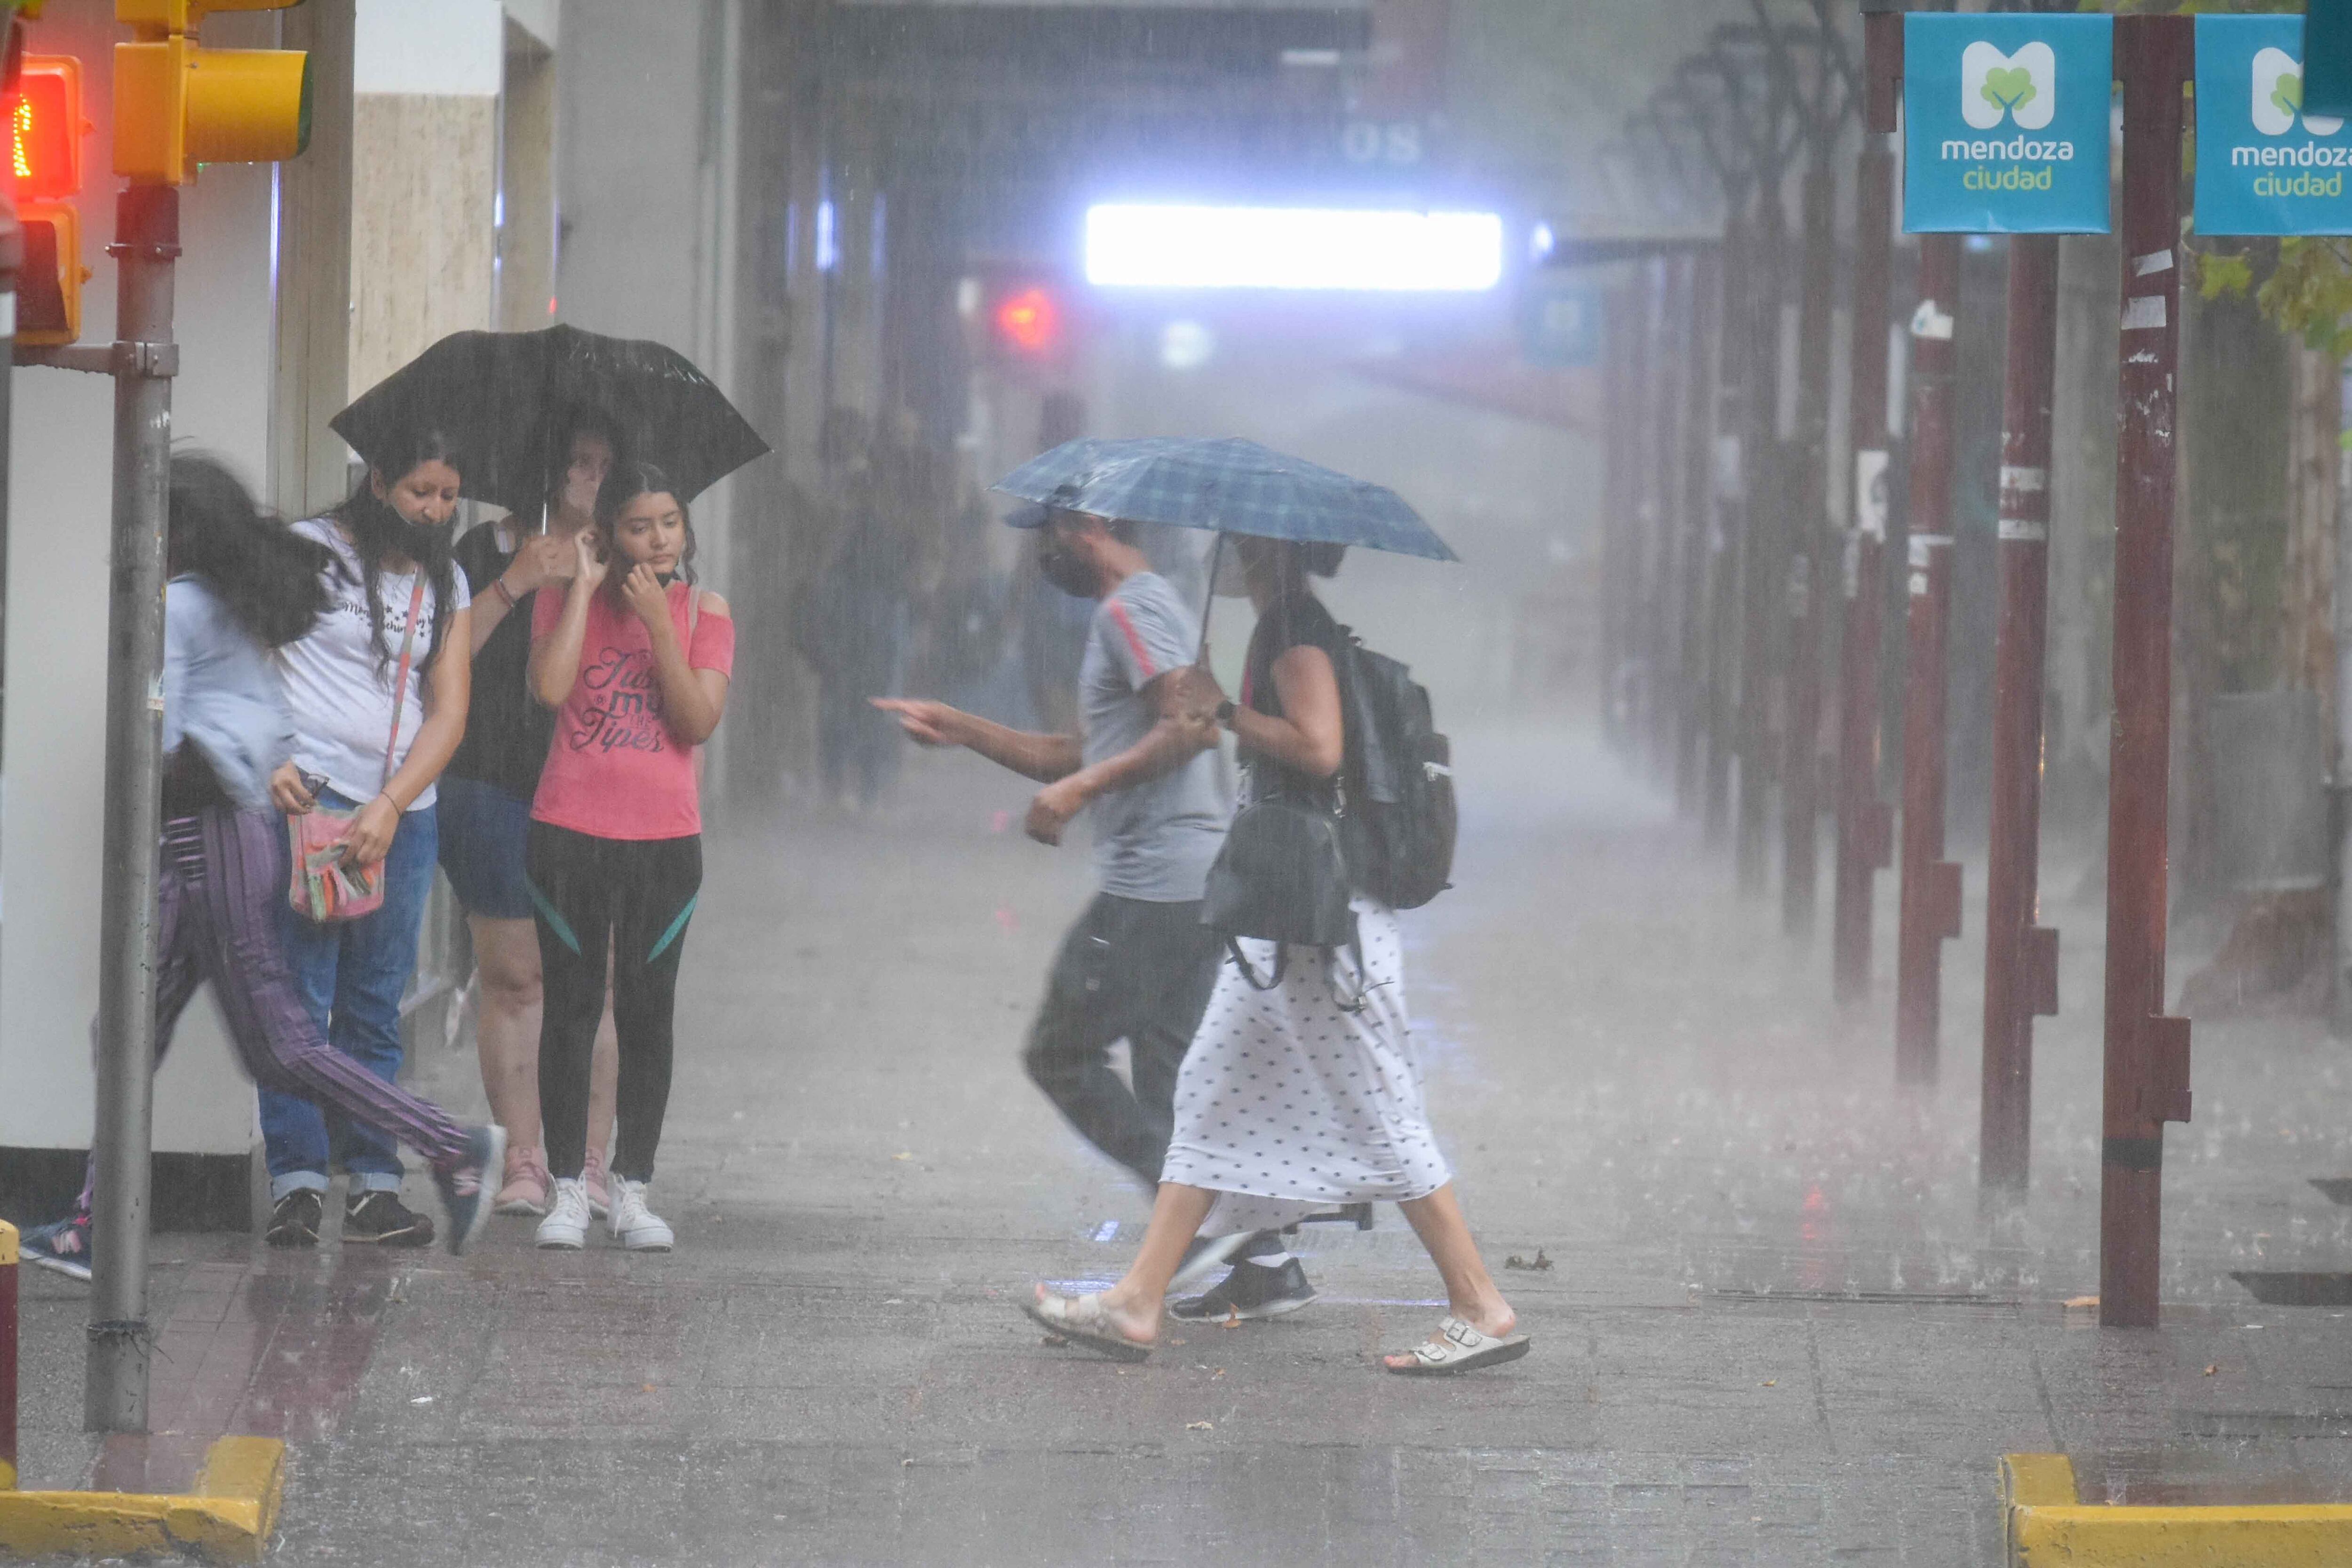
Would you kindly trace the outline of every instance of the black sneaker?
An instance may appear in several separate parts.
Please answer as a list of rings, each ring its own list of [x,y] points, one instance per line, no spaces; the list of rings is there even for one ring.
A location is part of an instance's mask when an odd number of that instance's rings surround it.
[[[289,1192],[276,1203],[265,1237],[270,1247],[283,1248],[316,1246],[324,1214],[322,1194],[317,1189],[300,1188]]]
[[[1244,1261],[1236,1264],[1223,1280],[1202,1296],[1176,1300],[1168,1307],[1171,1317],[1184,1321],[1255,1321],[1280,1316],[1299,1309],[1317,1300],[1317,1293],[1306,1276],[1299,1259],[1294,1256],[1273,1267]]]
[[[464,1163],[446,1172],[436,1172],[436,1181],[449,1219],[447,1244],[452,1255],[462,1255],[478,1237],[492,1210],[490,1197],[497,1173],[503,1171],[507,1137],[503,1128],[493,1124],[474,1128],[467,1136],[467,1153]]]
[[[379,1190],[362,1193],[347,1205],[342,1232],[343,1242],[404,1247],[429,1247],[435,1237],[435,1228],[430,1219],[405,1208],[395,1193]]]
[[[1171,1292],[1189,1289],[1204,1280],[1219,1268],[1231,1263],[1255,1242],[1257,1233],[1235,1232],[1211,1237],[1195,1237],[1188,1245],[1167,1287]]]

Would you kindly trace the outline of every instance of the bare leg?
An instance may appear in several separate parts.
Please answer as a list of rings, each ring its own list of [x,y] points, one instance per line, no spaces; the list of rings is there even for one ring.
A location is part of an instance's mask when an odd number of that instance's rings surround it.
[[[493,1119],[507,1130],[512,1148],[535,1148],[542,1142],[538,1079],[538,1058],[542,1003],[541,964],[534,921],[470,915],[468,921],[480,980],[477,1029],[480,1068]]]
[[[1139,1344],[1156,1343],[1168,1286],[1186,1249],[1210,1212],[1215,1194],[1206,1189],[1163,1182],[1158,1189],[1152,1214],[1141,1248],[1127,1274],[1099,1299],[1122,1334]],[[1042,1285],[1037,1289],[1041,1300],[1048,1293]]]
[[[1517,1316],[1494,1282],[1478,1252],[1451,1182],[1425,1197],[1399,1205],[1438,1269],[1446,1287],[1451,1314],[1492,1337],[1513,1332]],[[1391,1365],[1408,1363],[1412,1358],[1408,1354],[1383,1358]]]

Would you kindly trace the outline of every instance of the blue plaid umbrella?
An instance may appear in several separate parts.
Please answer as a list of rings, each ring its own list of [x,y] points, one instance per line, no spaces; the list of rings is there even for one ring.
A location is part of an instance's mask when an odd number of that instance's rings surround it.
[[[1239,439],[1141,438],[1071,440],[1023,465],[992,488],[1039,505],[1099,516],[1283,540],[1356,546],[1441,561],[1459,559],[1432,528],[1393,490]]]

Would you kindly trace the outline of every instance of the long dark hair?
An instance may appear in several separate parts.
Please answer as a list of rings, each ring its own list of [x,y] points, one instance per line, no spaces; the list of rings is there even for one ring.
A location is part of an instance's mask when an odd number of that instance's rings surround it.
[[[617,457],[596,497],[595,521],[606,560],[616,567],[623,564],[616,540],[616,523],[622,512],[640,496],[666,492],[677,500],[684,524],[684,540],[676,576],[689,584],[698,581],[692,565],[698,549],[688,504],[665,472],[652,463],[621,459]],[[617,595],[627,572],[608,572],[608,584]]]
[[[167,566],[171,576],[200,576],[219,595],[237,624],[265,647],[275,647],[305,636],[331,601],[322,574],[332,555],[326,546],[299,534],[257,506],[251,494],[219,458],[198,451],[174,454],[170,462]]]
[[[388,674],[397,653],[387,634],[381,584],[383,556],[396,552],[415,561],[426,574],[434,597],[434,616],[428,648],[416,666],[428,668],[438,655],[454,605],[454,570],[451,550],[452,524],[436,527],[411,525],[393,506],[374,494],[373,481],[380,478],[387,489],[427,461],[439,461],[462,473],[463,464],[455,443],[444,433],[428,426],[408,431],[384,448],[349,496],[330,514],[347,531],[360,561],[360,573],[381,675]]]

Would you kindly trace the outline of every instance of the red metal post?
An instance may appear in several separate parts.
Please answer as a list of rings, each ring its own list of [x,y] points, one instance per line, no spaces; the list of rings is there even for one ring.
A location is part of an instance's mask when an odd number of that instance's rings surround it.
[[[1690,565],[1683,549],[1682,486],[1684,433],[1682,419],[1686,358],[1681,348],[1690,322],[1686,268],[1682,258],[1665,254],[1656,261],[1657,316],[1654,335],[1650,417],[1654,432],[1652,463],[1655,514],[1652,525],[1654,566],[1649,608],[1650,703],[1646,740],[1653,765],[1662,778],[1672,775],[1681,698],[1679,616],[1684,604],[1679,582]]]
[[[1658,697],[1654,625],[1662,553],[1656,454],[1664,436],[1655,420],[1655,387],[1661,373],[1657,347],[1662,327],[1661,268],[1653,257],[1639,263],[1631,289],[1633,310],[1629,321],[1631,347],[1625,392],[1629,426],[1622,458],[1629,467],[1626,564],[1628,572],[1622,656],[1626,668],[1623,750],[1629,762],[1643,761],[1650,733],[1651,715]]]
[[[1827,476],[1832,291],[1835,269],[1835,178],[1829,161],[1835,141],[1834,129],[1816,129],[1801,198],[1805,239],[1797,347],[1796,434],[1790,455],[1798,469],[1782,492],[1792,510],[1786,524],[1792,543],[1788,557],[1787,732],[1782,756],[1782,920],[1784,933],[1803,940],[1813,933],[1817,900],[1822,623],[1827,613],[1828,516]]]
[[[1685,816],[1697,816],[1703,796],[1702,754],[1708,696],[1709,618],[1706,613],[1707,590],[1717,556],[1713,490],[1712,353],[1720,323],[1720,257],[1713,247],[1698,249],[1685,263],[1685,298],[1689,301],[1685,352],[1681,497],[1682,561],[1680,589],[1677,729],[1675,761],[1677,807]]]
[[[1604,404],[1602,417],[1606,442],[1599,600],[1598,691],[1603,736],[1613,745],[1621,743],[1620,702],[1626,629],[1631,618],[1624,610],[1630,584],[1626,559],[1631,531],[1628,525],[1635,469],[1626,452],[1633,424],[1626,401],[1633,348],[1626,321],[1629,291],[1620,287],[1610,291],[1602,342]]]
[[[1781,182],[1778,167],[1769,167],[1759,191],[1757,220],[1744,268],[1749,274],[1745,353],[1748,356],[1743,459],[1746,500],[1739,549],[1741,577],[1741,639],[1738,678],[1738,780],[1735,845],[1736,882],[1742,894],[1761,896],[1769,880],[1769,801],[1779,758],[1773,744],[1774,704],[1780,692],[1775,667],[1777,632],[1785,614],[1786,521],[1780,510],[1784,495],[1778,424],[1786,224]]]
[[[2101,1238],[2101,1323],[2150,1328],[2158,1322],[2163,1124],[2189,1118],[2188,1021],[2165,1016],[2172,552],[2179,268],[2178,262],[2184,86],[2194,72],[2193,17],[2118,16],[2114,56],[2123,89],[2121,407],[2114,584],[2113,717],[2108,843]]]
[[[19,1266],[18,1232],[7,1223],[0,1220],[0,1490],[14,1490],[17,1486],[18,1423],[18,1286]]]
[[[1912,322],[1911,379],[1913,402],[1906,674],[1904,735],[1902,852],[1897,966],[1896,1068],[1899,1083],[1932,1084],[1937,1072],[1941,942],[1960,933],[1960,869],[1944,859],[1946,773],[1947,627],[1950,595],[1954,437],[1955,320],[1958,305],[1960,240],[1956,235],[1927,235],[1920,241],[1919,303]]]
[[[1854,470],[1843,576],[1844,626],[1840,649],[1838,830],[1832,925],[1832,994],[1843,1005],[1860,1002],[1869,991],[1875,872],[1890,865],[1893,812],[1878,795],[1881,650],[1885,598],[1884,552],[1891,478],[1887,417],[1894,159],[1890,138],[1895,127],[1895,89],[1901,73],[1902,17],[1891,13],[1865,16],[1864,139],[1856,175],[1856,237],[1852,311],[1850,426]]]
[[[1995,1204],[2022,1199],[2030,1172],[2032,1018],[2057,1011],[2057,931],[2036,925],[2051,448],[2060,241],[2053,236],[2019,236],[2011,241],[2007,307],[2006,374],[1998,542],[1999,611],[1996,642],[1980,1128],[1979,1193]]]
[[[1749,320],[1757,308],[1750,244],[1754,230],[1738,193],[1727,193],[1732,208],[1717,268],[1720,292],[1714,451],[1711,455],[1712,480],[1705,813],[1705,838],[1709,847],[1720,847],[1732,835],[1732,780],[1744,731],[1740,705],[1745,695],[1739,659],[1742,634],[1740,586],[1750,516],[1747,408],[1755,375]]]

